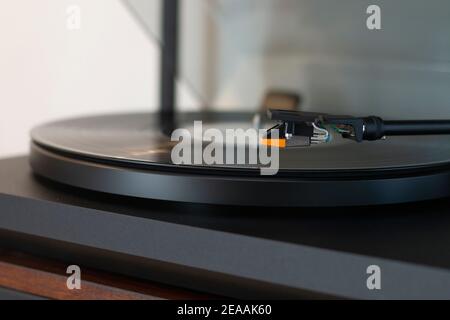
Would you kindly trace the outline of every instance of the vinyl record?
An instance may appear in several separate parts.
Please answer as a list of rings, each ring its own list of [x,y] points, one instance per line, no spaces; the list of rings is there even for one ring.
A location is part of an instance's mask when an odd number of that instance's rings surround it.
[[[382,141],[358,143],[336,137],[330,143],[309,147],[280,150],[278,175],[268,177],[260,176],[260,164],[246,164],[181,165],[172,163],[171,150],[177,142],[171,141],[170,134],[174,129],[184,128],[192,132],[195,121],[203,121],[203,131],[213,127],[223,132],[227,129],[244,129],[253,128],[253,114],[211,113],[187,113],[178,115],[169,121],[155,114],[134,114],[99,116],[62,121],[40,126],[32,131],[33,142],[31,163],[37,173],[53,180],[92,190],[153,199],[235,205],[308,206],[363,205],[418,201],[450,195],[450,181],[448,171],[450,164],[450,136],[428,136],[394,137]],[[263,123],[262,127],[270,127],[272,123]]]

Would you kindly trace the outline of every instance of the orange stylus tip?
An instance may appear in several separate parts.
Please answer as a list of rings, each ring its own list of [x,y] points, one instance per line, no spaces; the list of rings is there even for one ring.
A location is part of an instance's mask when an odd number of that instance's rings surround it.
[[[261,144],[266,146],[273,147],[282,148],[286,148],[286,139],[262,139]]]

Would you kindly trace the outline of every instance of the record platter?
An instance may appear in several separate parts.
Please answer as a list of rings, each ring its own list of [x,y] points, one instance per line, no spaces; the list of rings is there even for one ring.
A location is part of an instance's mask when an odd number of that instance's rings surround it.
[[[365,141],[361,143],[335,135],[331,142],[305,147],[279,149],[279,170],[274,176],[261,176],[259,165],[224,165],[212,164],[186,165],[174,164],[171,160],[171,152],[174,146],[169,133],[177,128],[191,129],[195,121],[202,121],[205,126],[222,130],[234,128],[246,129],[253,126],[254,113],[233,113],[205,112],[201,113],[179,113],[168,120],[158,114],[133,114],[98,116],[55,122],[38,127],[32,131],[31,166],[36,174],[57,182],[89,190],[124,196],[181,202],[225,205],[291,207],[367,206],[422,201],[450,196],[450,135],[422,135],[394,136],[376,141]],[[272,126],[272,121],[262,124],[266,129]]]

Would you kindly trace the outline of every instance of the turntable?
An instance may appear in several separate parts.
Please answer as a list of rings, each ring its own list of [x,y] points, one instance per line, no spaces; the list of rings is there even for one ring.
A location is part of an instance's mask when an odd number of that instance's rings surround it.
[[[201,48],[213,47],[207,36],[197,39],[204,29],[179,16],[179,11],[188,14],[188,9],[175,2],[167,4],[168,10],[161,36],[163,40],[162,52],[161,107],[160,114],[129,114],[68,120],[37,127],[32,133],[31,165],[37,174],[58,182],[90,190],[132,197],[192,203],[253,206],[296,207],[322,207],[376,205],[423,201],[449,196],[450,135],[432,135],[449,133],[446,112],[448,102],[447,79],[435,80],[437,63],[431,48],[418,51],[415,45],[400,35],[411,31],[403,23],[391,28],[392,32],[359,29],[359,22],[348,18],[359,15],[366,19],[366,6],[349,1],[335,18],[333,30],[324,27],[321,19],[299,21],[294,11],[303,18],[306,11],[311,16],[322,17],[323,9],[331,10],[330,5],[281,2],[275,6],[274,18],[284,18],[296,26],[283,32],[277,28],[260,39],[251,36],[271,4],[256,6],[251,14],[248,6],[240,9],[241,15],[233,15],[236,4],[220,1],[202,2],[200,14],[207,15],[208,28],[221,42],[222,54]],[[203,126],[223,132],[233,129],[267,129],[276,124],[265,119],[265,110],[282,108],[304,112],[321,112],[331,114],[365,116],[376,115],[390,120],[412,120],[401,124],[401,129],[392,121],[386,133],[373,132],[373,137],[362,143],[362,131],[368,124],[358,126],[357,143],[338,134],[328,143],[305,148],[280,149],[276,176],[260,175],[261,161],[236,163],[223,161],[208,164],[203,161],[186,161],[180,165],[171,158],[174,145],[171,136],[175,129],[192,130],[195,121],[203,121]],[[197,113],[183,113],[175,108],[176,100],[181,94],[177,79],[183,80],[203,103],[213,108],[237,106],[240,113],[209,111]],[[427,23],[425,29],[415,30],[418,37],[425,40],[441,30],[444,17],[433,6],[434,23]],[[268,91],[261,109],[242,113],[242,106],[257,104],[263,91]],[[399,21],[410,21],[397,3],[388,8]],[[429,65],[402,64],[399,54],[415,62],[429,56]],[[256,67],[247,67],[256,61],[263,65],[268,75],[258,75],[263,71]],[[262,82],[282,84],[287,90],[275,90]],[[241,29],[245,41],[241,43],[234,38],[236,29]],[[307,30],[321,30],[315,42]],[[178,20],[182,22],[183,33],[180,38],[177,31]],[[282,57],[290,55],[299,57],[284,63]],[[351,21],[353,32],[341,21]],[[145,10],[137,10],[138,15],[145,18]],[[292,83],[299,83],[298,89],[292,90]],[[371,55],[379,51],[378,61]],[[436,121],[419,121],[436,117]],[[285,72],[289,68],[298,69],[294,72]],[[307,31],[295,34],[294,29]],[[328,39],[322,46],[319,40]],[[195,40],[188,43],[187,36]],[[240,86],[248,89],[244,94]]]
[[[36,128],[32,133],[31,165],[37,174],[58,182],[94,191],[148,199],[206,204],[283,207],[288,206],[321,207],[374,205],[413,202],[446,197],[450,195],[450,134],[448,121],[400,122],[400,132],[387,132],[390,136],[380,141],[387,133],[378,131],[377,124],[373,124],[373,136],[366,139],[379,141],[363,141],[363,124],[368,137],[369,125],[361,123],[354,126],[360,129],[355,141],[337,136],[332,141],[310,146],[311,137],[305,137],[308,145],[293,138],[296,144],[280,150],[277,174],[270,176],[260,175],[260,167],[243,164],[221,165],[189,162],[189,165],[173,163],[171,155],[175,144],[164,132],[161,116],[148,114],[129,114],[84,118],[53,123]],[[179,128],[189,128],[196,121],[202,121],[212,128],[232,129],[236,127],[243,130],[251,127],[252,114],[187,113],[178,115],[171,122],[178,124]],[[278,120],[289,120],[305,113],[291,112],[276,112]],[[338,126],[344,122],[361,120],[357,118],[338,119]],[[391,128],[396,126],[395,122],[390,122]],[[283,137],[289,134],[283,131]]]
[[[63,120],[37,126],[31,133],[30,156],[0,161],[0,240],[12,247],[93,267],[209,293],[236,298],[287,298],[296,297],[384,299],[449,298],[450,278],[450,219],[447,213],[450,205],[450,137],[448,72],[434,53],[450,50],[435,34],[447,34],[448,17],[443,12],[447,2],[434,0],[441,5],[427,7],[428,21],[417,28],[387,19],[382,30],[392,28],[392,34],[358,29],[362,20],[353,17],[366,14],[365,1],[344,1],[337,4],[288,0],[249,4],[237,12],[238,1],[200,1],[207,26],[200,26],[185,18],[194,13],[175,0],[165,0],[162,34],[161,108],[157,112],[102,115]],[[181,111],[176,100],[182,96],[178,82],[183,82],[197,97],[203,111]],[[370,289],[366,282],[371,265],[382,269],[382,289]],[[276,21],[286,21],[289,28],[270,26],[266,37],[255,37],[270,12]],[[410,21],[411,12],[405,13],[401,1],[386,6],[399,20]],[[182,153],[182,160],[174,158],[174,152],[185,141],[190,142]],[[135,1],[127,2],[144,20],[146,13]],[[180,23],[184,32],[194,40],[189,42],[178,34]],[[422,16],[426,3],[410,8]],[[330,16],[323,16],[324,7],[334,13],[330,29]],[[211,39],[220,39],[220,54]],[[242,32],[243,41],[236,41],[236,32]],[[412,43],[404,33],[417,35]],[[227,139],[229,132],[244,134]],[[201,48],[213,48],[210,53],[201,52]],[[418,48],[417,42],[431,44]]]

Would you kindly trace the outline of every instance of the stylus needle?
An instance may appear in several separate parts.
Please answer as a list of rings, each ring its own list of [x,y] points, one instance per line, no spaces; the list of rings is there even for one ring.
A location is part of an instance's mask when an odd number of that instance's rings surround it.
[[[273,147],[282,149],[287,147],[287,139],[277,139],[265,138],[261,140],[261,144],[269,147]]]

